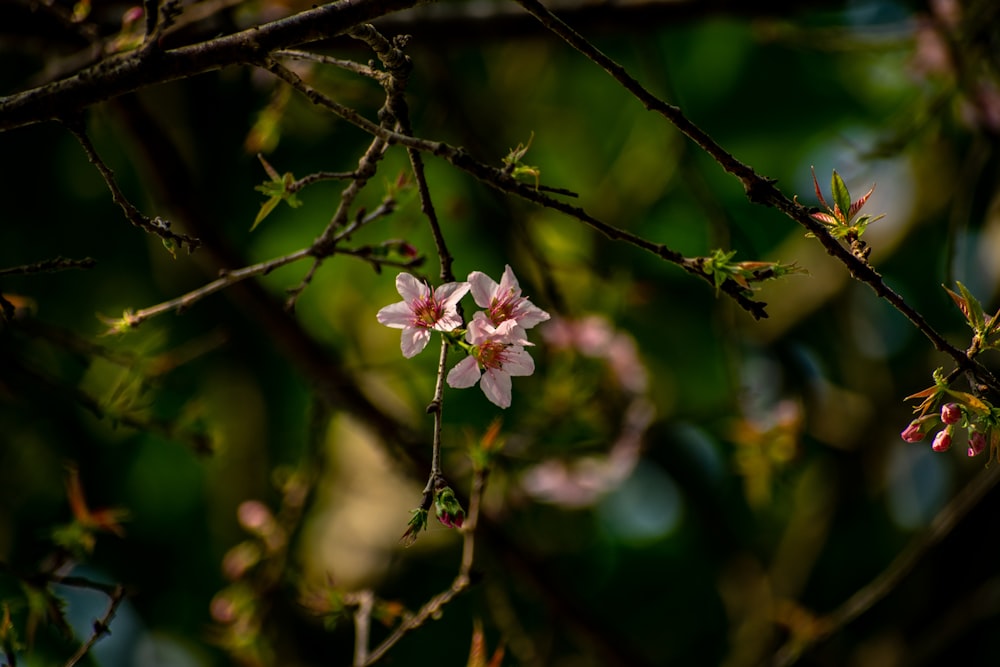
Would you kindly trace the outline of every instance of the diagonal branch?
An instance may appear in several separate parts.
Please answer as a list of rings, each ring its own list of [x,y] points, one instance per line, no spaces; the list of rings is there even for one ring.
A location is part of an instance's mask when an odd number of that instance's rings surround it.
[[[546,8],[537,0],[514,0],[552,32],[607,72],[648,109],[659,113],[707,153],[725,170],[738,178],[743,185],[748,199],[752,202],[775,208],[804,227],[818,239],[830,255],[842,262],[855,279],[868,285],[878,296],[891,304],[931,341],[935,348],[952,358],[960,369],[972,371],[995,391],[1000,392],[1000,383],[992,373],[962,350],[952,345],[928,323],[926,319],[885,283],[884,279],[870,264],[832,237],[823,225],[812,218],[807,208],[788,198],[774,184],[774,180],[760,176],[751,168],[738,160],[683,114],[679,108],[658,98],[647,90],[620,65],[606,55]]]
[[[113,201],[121,208],[129,222],[143,230],[161,238],[164,243],[186,245],[190,253],[200,245],[200,240],[184,234],[175,233],[170,230],[170,222],[159,217],[152,219],[145,215],[127,199],[115,180],[113,172],[100,157],[84,128],[82,120],[78,118],[65,123],[67,127],[76,138],[85,152],[90,163],[94,165],[100,173],[111,193]]]

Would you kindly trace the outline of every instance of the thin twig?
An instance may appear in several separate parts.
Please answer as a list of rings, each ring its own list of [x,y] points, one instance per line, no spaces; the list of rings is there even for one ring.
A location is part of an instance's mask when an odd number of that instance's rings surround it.
[[[22,275],[47,272],[53,272],[71,269],[89,269],[94,267],[98,263],[94,259],[89,257],[81,259],[70,259],[59,256],[54,258],[49,259],[30,264],[0,269],[0,276],[11,275]]]
[[[147,319],[167,312],[182,311],[202,299],[223,289],[249,278],[261,275],[265,275],[278,268],[314,256],[313,247],[308,247],[289,254],[235,270],[226,271],[217,279],[174,299],[141,310],[126,312],[116,326],[123,325],[128,328],[134,328]]]
[[[293,181],[287,188],[287,192],[294,193],[299,191],[307,186],[317,182],[328,180],[342,180],[353,179],[357,177],[357,172],[338,172],[322,171],[310,174],[300,179]]]
[[[115,181],[113,172],[101,159],[87,134],[80,119],[76,118],[64,124],[77,139],[87,156],[89,162],[95,166],[100,173],[111,193],[114,202],[118,204],[123,211],[127,220],[135,226],[159,237],[166,242],[187,246],[189,252],[194,251],[200,244],[199,240],[184,234],[180,234],[170,231],[170,222],[158,217],[151,219],[139,211],[123,194]]]
[[[253,277],[265,275],[288,264],[311,258],[315,260],[303,284],[288,290],[289,294],[297,295],[308,285],[319,261],[333,254],[342,254],[360,257],[367,261],[395,265],[399,264],[390,260],[383,261],[366,255],[362,251],[338,248],[337,244],[346,239],[360,227],[391,213],[395,206],[395,200],[388,196],[378,208],[333,236],[329,244],[321,246],[318,242],[308,247],[268,260],[237,269],[223,271],[219,278],[176,298],[137,311],[126,311],[120,319],[107,321],[112,325],[112,331],[124,331],[138,326],[147,319],[169,312],[181,312],[208,296]]]
[[[355,630],[355,645],[353,667],[362,667],[367,663],[371,616],[374,604],[374,594],[369,588],[357,593],[357,607],[353,614]]]
[[[432,412],[434,417],[434,428],[432,446],[431,476],[436,477],[442,475],[441,456],[441,442],[444,383],[448,349],[448,342],[442,335],[434,396],[432,402],[427,408],[428,412]]]
[[[379,79],[381,73],[368,66],[352,61],[321,54],[298,50],[280,50],[273,53],[273,57],[288,58],[302,60],[319,64],[332,65],[351,72],[374,79]]]
[[[109,606],[102,618],[95,620],[92,634],[88,639],[66,663],[64,667],[74,667],[94,646],[99,640],[110,633],[110,625],[120,605],[124,601],[125,595],[124,587],[117,585],[110,594]]]
[[[406,43],[398,38],[395,43],[388,40],[370,25],[355,27],[349,34],[356,39],[363,41],[371,47],[386,68],[389,76],[383,83],[387,94],[386,108],[395,118],[399,133],[408,136],[414,136],[404,93],[409,75],[412,68],[411,62],[401,49]],[[442,282],[450,282],[454,280],[452,268],[453,259],[447,247],[430,193],[421,153],[413,147],[406,147],[407,152],[416,183],[421,204],[421,210],[427,218],[434,240],[440,264],[440,277]]]

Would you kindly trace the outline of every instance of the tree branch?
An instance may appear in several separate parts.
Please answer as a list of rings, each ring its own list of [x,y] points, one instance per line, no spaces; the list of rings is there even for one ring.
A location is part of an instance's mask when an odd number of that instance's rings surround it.
[[[196,44],[167,50],[143,49],[109,57],[76,74],[52,83],[0,98],[0,132],[48,120],[64,118],[98,103],[144,88],[235,65],[258,62],[274,50],[295,47],[338,35],[352,27],[392,12],[417,5],[422,0],[341,0],[282,19]]]

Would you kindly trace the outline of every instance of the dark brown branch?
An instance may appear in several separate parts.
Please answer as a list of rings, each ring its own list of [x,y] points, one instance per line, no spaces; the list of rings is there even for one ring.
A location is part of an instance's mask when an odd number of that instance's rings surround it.
[[[89,257],[77,260],[60,257],[40,261],[35,263],[2,269],[0,269],[0,276],[9,275],[22,275],[38,273],[47,273],[71,269],[88,269],[93,268],[96,264],[96,260]]]
[[[354,26],[395,11],[416,5],[421,0],[342,0],[279,20],[196,44],[162,51],[146,49],[110,57],[78,73],[55,82],[5,97],[0,97],[0,131],[65,117],[100,102],[143,88],[196,75],[234,65],[258,62],[272,51],[303,45],[337,35]]]

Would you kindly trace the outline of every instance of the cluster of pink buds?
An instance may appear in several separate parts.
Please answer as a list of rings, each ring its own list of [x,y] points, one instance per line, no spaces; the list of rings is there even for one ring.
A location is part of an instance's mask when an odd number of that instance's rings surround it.
[[[944,426],[935,433],[932,442],[932,449],[936,452],[943,452],[950,449],[956,427],[968,430],[968,446],[967,453],[969,457],[977,456],[985,450],[987,442],[986,437],[982,431],[977,428],[978,425],[970,422],[963,407],[959,404],[954,402],[943,404],[939,414],[931,413],[914,419],[900,434],[904,441],[913,443],[922,441],[929,431],[940,423]]]

